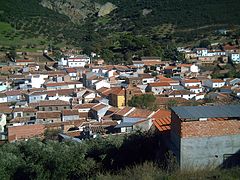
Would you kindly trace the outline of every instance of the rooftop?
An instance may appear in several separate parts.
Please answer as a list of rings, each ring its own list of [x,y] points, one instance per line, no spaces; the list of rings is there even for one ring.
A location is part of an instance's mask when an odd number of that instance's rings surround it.
[[[240,105],[223,105],[219,106],[187,106],[173,107],[172,110],[182,119],[197,120],[200,118],[239,118],[240,116]]]

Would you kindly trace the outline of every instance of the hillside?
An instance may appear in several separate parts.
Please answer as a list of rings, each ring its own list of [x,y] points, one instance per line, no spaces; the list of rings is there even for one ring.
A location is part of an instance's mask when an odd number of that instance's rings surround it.
[[[0,0],[0,21],[12,25],[8,30],[0,31],[0,40],[4,40],[1,45],[8,45],[12,43],[20,46],[30,42],[40,45],[46,45],[50,42],[55,45],[60,44],[83,47],[86,52],[95,51],[100,53],[110,61],[119,62],[128,60],[133,54],[144,55],[157,55],[168,59],[177,56],[175,52],[168,57],[165,52],[164,48],[167,45],[196,43],[199,39],[209,37],[215,41],[220,39],[215,37],[215,30],[225,28],[234,31],[239,30],[240,4],[237,0],[208,0],[200,1],[194,0],[190,1],[186,0],[150,0],[130,0],[89,0],[20,0],[17,1],[11,0],[6,1]]]

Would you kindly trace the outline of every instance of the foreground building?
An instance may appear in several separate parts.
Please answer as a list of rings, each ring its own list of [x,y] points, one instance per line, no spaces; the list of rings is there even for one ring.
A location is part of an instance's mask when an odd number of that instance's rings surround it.
[[[231,165],[235,164],[237,160],[235,157],[237,152],[239,154],[240,146],[240,105],[225,105],[223,106],[188,106],[176,107],[172,108],[171,116],[171,142],[174,144],[171,148],[177,157],[181,169],[187,168],[191,167],[196,168],[215,167],[223,165]]]

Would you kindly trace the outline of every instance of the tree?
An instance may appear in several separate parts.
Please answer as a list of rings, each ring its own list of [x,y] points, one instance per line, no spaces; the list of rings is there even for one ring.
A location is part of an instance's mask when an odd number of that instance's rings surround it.
[[[129,107],[130,106],[136,107],[144,109],[155,110],[157,108],[156,104],[155,100],[156,102],[156,97],[154,95],[150,94],[143,94],[145,95],[137,96],[133,96],[131,100],[128,103]]]
[[[9,54],[8,55],[9,58],[14,59],[15,59],[17,55],[15,50],[10,50]]]
[[[211,44],[212,43],[208,40],[202,40],[201,42],[200,40],[199,47],[202,48],[208,48]]]

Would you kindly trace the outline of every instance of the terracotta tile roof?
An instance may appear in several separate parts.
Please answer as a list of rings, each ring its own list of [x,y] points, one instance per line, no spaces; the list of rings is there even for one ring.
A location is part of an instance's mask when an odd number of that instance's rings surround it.
[[[167,70],[171,70],[177,67],[175,66],[168,66],[164,68]]]
[[[221,83],[225,81],[221,79],[211,79],[213,83]]]
[[[226,45],[222,48],[226,51],[227,50],[236,50],[238,48],[236,46]]]
[[[56,82],[52,83],[46,83],[45,86],[48,87],[62,86],[66,86],[69,85],[65,82]]]
[[[60,96],[69,96],[73,94],[74,94],[75,90],[73,89],[61,89],[57,90],[52,90],[46,91],[48,96],[55,96],[57,94]]]
[[[138,73],[139,77],[144,78],[152,78],[154,77],[149,74],[145,73],[143,74],[139,74]]]
[[[162,118],[161,120],[157,120],[153,121],[153,124],[157,127],[160,132],[163,132],[170,131],[171,127],[170,126],[171,122],[171,118]]]
[[[63,71],[46,71],[42,73],[45,74],[46,74],[50,76],[64,75],[68,75],[67,74],[66,72],[62,70]]]
[[[169,93],[167,94],[170,95],[183,95],[196,94],[192,92],[187,90],[174,90]]]
[[[79,113],[77,109],[69,109],[67,110],[63,110],[62,113],[63,116],[70,116],[75,115],[79,115]]]
[[[167,110],[164,110],[160,109],[156,111],[152,117],[154,120],[163,119],[161,118],[171,117],[171,111]]]
[[[85,119],[89,117],[89,116],[88,112],[79,112],[79,118],[82,119],[80,118],[85,118]]]
[[[86,109],[91,108],[96,105],[98,104],[96,103],[85,103],[83,104],[79,104],[74,106],[73,109]]]
[[[115,115],[123,116],[131,110],[134,108],[132,107],[125,107],[114,114],[117,114]]]
[[[43,136],[45,128],[44,125],[40,124],[33,124],[35,125],[30,125],[16,126],[12,126],[8,127],[8,139],[10,140],[27,139],[29,138]]]
[[[108,89],[110,88],[104,87],[101,88],[97,90],[98,93],[102,93],[107,90],[110,90]]]
[[[180,67],[191,67],[193,65],[191,64],[180,64],[176,66]]]
[[[30,121],[30,117],[17,117],[15,118],[10,120],[9,123],[22,123]]]
[[[25,78],[25,76],[21,74],[12,74],[14,75],[9,75],[8,78],[11,79],[21,79]]]
[[[95,122],[91,123],[91,126],[106,126],[104,127],[111,126],[116,126],[118,123],[116,121],[108,120],[104,120],[100,122]]]
[[[26,92],[31,93],[36,92],[40,92],[45,90],[45,88],[31,88],[33,89],[28,89],[28,91]]]
[[[64,133],[67,135],[73,137],[79,137],[81,133],[82,132],[78,130],[76,131],[68,131]]]
[[[148,66],[152,66],[161,64],[161,61],[157,60],[149,60],[145,61],[144,59],[143,63],[144,61],[144,65]]]
[[[184,80],[183,81],[183,82],[188,83],[201,83],[201,81],[197,79],[186,79]]]
[[[134,117],[139,118],[147,118],[154,112],[149,110],[143,109],[134,109],[134,111],[133,111],[129,114],[126,116],[129,117],[136,118]]]
[[[69,73],[76,73],[78,71],[74,68],[66,68],[66,72]]]
[[[120,109],[116,107],[110,107],[108,110],[108,111],[113,113],[119,111]]]
[[[162,87],[169,86],[171,85],[167,82],[157,82],[153,83],[149,83],[149,86],[154,87]]]
[[[88,123],[87,122],[86,120],[71,120],[73,121],[58,122],[57,122],[46,124],[45,125],[46,128],[61,127],[62,127],[63,124],[64,126],[67,125],[76,125],[74,126],[78,127],[84,124],[84,123]]]
[[[59,100],[49,100],[45,101],[40,101],[37,106],[66,106],[70,105],[70,103],[65,101]]]
[[[12,109],[8,107],[1,107],[0,110],[1,113],[12,113],[13,109]]]
[[[102,95],[106,97],[109,96],[112,91],[112,87],[111,89],[107,89],[101,93]]]
[[[8,96],[13,96],[22,95],[23,94],[22,91],[18,90],[10,90],[12,91],[7,91],[4,93]]]
[[[29,103],[28,106],[34,108],[35,108],[39,106],[39,102],[35,102],[37,103]]]
[[[101,103],[99,104],[98,104],[90,109],[97,111],[98,111],[109,106],[106,105]]]
[[[160,110],[160,109],[152,116],[153,120],[153,123],[157,129],[161,132],[165,132],[170,130],[171,118],[171,111],[167,110]]]
[[[118,95],[119,96],[124,96],[125,94],[125,89],[124,89],[120,87],[119,88],[115,88],[111,89],[111,93],[110,94]]]
[[[33,108],[29,107],[25,108],[17,108],[13,109],[13,112],[37,112],[37,110]]]
[[[42,119],[55,118],[61,118],[61,112],[59,111],[38,111],[37,114],[36,118],[38,119]]]

